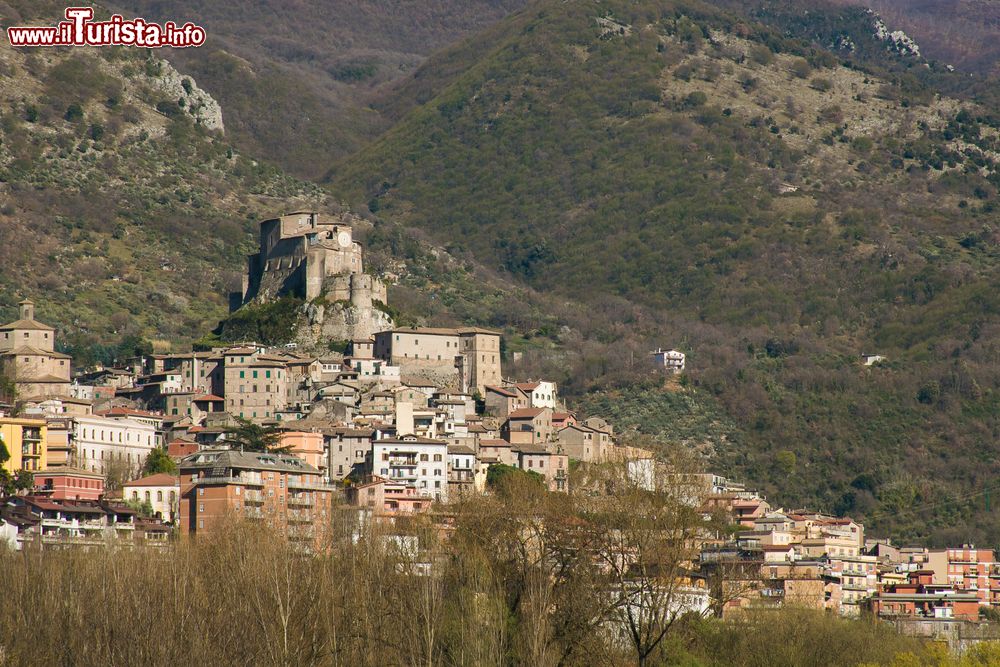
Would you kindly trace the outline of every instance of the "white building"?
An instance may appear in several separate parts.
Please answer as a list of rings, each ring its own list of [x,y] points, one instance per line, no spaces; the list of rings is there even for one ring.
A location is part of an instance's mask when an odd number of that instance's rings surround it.
[[[655,365],[675,374],[682,372],[684,370],[686,361],[686,355],[679,351],[673,349],[665,351],[659,348],[651,353],[653,357]]]
[[[516,388],[519,392],[525,396],[528,404],[522,407],[557,409],[558,405],[557,385],[555,382],[538,380],[518,383],[508,384],[506,388]]]
[[[153,425],[126,418],[113,418],[94,416],[79,416],[74,419],[71,446],[75,457],[75,465],[83,469],[104,474],[113,460],[133,470],[139,469],[152,449],[157,445],[156,429]]]
[[[374,474],[416,489],[420,495],[442,501],[447,500],[448,490],[448,445],[444,441],[413,436],[406,436],[399,438],[383,439],[374,441],[372,447],[372,470]]]
[[[155,516],[166,522],[174,523],[179,516],[179,477],[164,473],[159,473],[131,481],[123,485],[123,500],[128,501],[148,502]]]

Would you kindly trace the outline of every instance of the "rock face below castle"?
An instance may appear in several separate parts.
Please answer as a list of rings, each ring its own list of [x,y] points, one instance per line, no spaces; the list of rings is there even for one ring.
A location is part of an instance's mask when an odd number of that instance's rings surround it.
[[[232,300],[237,308],[250,303],[268,302],[283,296],[293,296],[306,300],[302,313],[308,323],[299,330],[300,344],[315,345],[326,339],[344,339],[369,338],[376,332],[393,327],[392,320],[382,308],[387,303],[386,286],[378,278],[364,273],[362,245],[353,239],[353,225],[359,219],[350,214],[333,216],[314,212],[296,212],[260,223],[260,249],[249,257],[242,293]]]

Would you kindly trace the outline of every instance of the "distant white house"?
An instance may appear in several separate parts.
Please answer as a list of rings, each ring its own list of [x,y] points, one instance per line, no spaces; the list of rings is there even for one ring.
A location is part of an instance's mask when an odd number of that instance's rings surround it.
[[[672,349],[665,351],[659,348],[651,353],[653,357],[655,365],[675,374],[682,372],[685,367],[686,355],[679,351]]]
[[[886,360],[886,357],[876,354],[861,354],[861,358],[863,365],[868,366],[881,362]]]

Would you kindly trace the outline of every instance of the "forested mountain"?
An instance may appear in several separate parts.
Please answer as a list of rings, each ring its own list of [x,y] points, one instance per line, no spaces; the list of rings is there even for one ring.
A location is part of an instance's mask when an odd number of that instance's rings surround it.
[[[388,113],[418,105],[376,141],[331,169],[331,187],[382,218],[423,230],[451,250],[561,298],[583,302],[606,369],[623,367],[620,351],[630,338],[690,346],[694,384],[720,401],[744,438],[718,455],[730,472],[765,483],[783,499],[861,515],[877,525],[944,539],[966,531],[994,535],[998,524],[984,512],[983,493],[996,474],[998,351],[996,169],[1000,116],[972,83],[879,32],[877,17],[861,9],[817,8],[804,21],[794,2],[726,10],[697,2],[543,2],[511,17],[475,39],[436,55],[381,105]],[[891,361],[878,367],[861,367],[860,352],[879,352]],[[579,384],[578,367],[562,380]]]
[[[226,108],[230,139],[241,149],[267,158],[292,174],[308,178],[321,176],[332,161],[355,150],[389,125],[367,106],[382,85],[411,73],[432,52],[486,26],[523,5],[527,0],[295,0],[259,0],[235,4],[210,0],[116,0],[111,4],[124,14],[158,20],[193,21],[205,27],[209,36],[205,47],[164,54],[186,72],[196,77]]]

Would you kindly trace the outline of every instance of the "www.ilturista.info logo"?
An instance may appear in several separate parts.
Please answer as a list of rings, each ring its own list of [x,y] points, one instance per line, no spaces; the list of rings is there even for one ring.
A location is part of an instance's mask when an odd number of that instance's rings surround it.
[[[189,22],[180,27],[173,22],[167,22],[162,25],[139,18],[126,20],[120,15],[114,15],[107,21],[92,21],[95,11],[90,7],[70,7],[65,10],[65,20],[52,27],[10,27],[6,29],[11,46],[20,47],[65,46],[132,46],[148,48],[201,46],[205,42],[206,33],[203,28]]]

